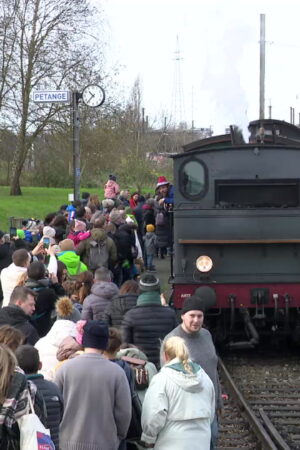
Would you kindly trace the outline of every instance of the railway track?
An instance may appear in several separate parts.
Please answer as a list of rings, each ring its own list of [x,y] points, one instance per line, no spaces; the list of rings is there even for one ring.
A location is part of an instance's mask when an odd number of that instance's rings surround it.
[[[220,425],[220,436],[218,448],[224,450],[237,448],[242,449],[271,449],[296,450],[300,449],[300,356],[291,355],[281,356],[282,355],[262,356],[255,354],[249,354],[245,356],[227,356],[220,362],[221,372],[221,379],[224,386],[224,391],[228,393],[229,400],[225,402],[225,412]]]

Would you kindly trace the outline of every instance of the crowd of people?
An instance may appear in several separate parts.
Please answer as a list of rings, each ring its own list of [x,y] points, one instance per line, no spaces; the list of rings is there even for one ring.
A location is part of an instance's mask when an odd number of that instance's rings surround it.
[[[215,448],[218,430],[218,415],[222,408],[222,399],[217,369],[217,356],[210,333],[202,327],[204,315],[203,304],[197,296],[185,300],[179,325],[175,313],[161,293],[160,281],[154,263],[154,257],[165,258],[172,250],[172,226],[173,186],[162,176],[158,178],[155,196],[143,196],[136,192],[130,195],[128,190],[120,191],[115,175],[110,175],[106,185],[102,202],[96,195],[82,194],[82,201],[62,206],[58,212],[48,214],[43,221],[25,222],[15,233],[0,232],[0,271],[2,307],[0,313],[0,447],[9,450],[20,450],[19,418],[28,412],[29,402],[33,402],[35,413],[49,430],[55,450],[117,450],[146,448],[187,450]]]

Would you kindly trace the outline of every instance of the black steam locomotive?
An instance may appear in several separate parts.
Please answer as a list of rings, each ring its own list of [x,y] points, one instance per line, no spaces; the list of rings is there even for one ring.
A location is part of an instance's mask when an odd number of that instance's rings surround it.
[[[237,129],[231,128],[231,133],[194,142],[185,146],[183,153],[174,155],[174,183],[176,188],[174,208],[174,256],[173,267],[174,307],[180,309],[185,298],[195,293],[200,296],[206,308],[206,319],[217,341],[235,348],[244,347],[254,347],[266,336],[284,336],[300,343],[300,129],[296,126],[279,120],[260,120],[249,123],[250,138],[249,143],[245,143],[241,134]]]

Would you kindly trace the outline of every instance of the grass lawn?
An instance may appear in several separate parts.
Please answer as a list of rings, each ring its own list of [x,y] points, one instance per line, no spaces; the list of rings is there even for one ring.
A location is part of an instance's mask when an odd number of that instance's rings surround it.
[[[22,218],[36,218],[43,219],[47,213],[57,211],[60,206],[68,203],[68,194],[73,192],[72,188],[54,188],[32,187],[26,187],[22,188],[23,196],[9,196],[10,187],[0,187],[0,229],[3,231],[9,231],[9,217]],[[82,188],[81,192],[87,191],[92,194],[99,194],[100,198],[103,198],[103,189],[86,189]]]
[[[73,188],[55,188],[33,187],[22,187],[22,191],[23,195],[19,196],[9,196],[10,187],[6,187],[0,186],[0,230],[5,231],[9,231],[9,218],[11,217],[28,219],[35,218],[43,220],[47,213],[53,212],[57,211],[62,204],[68,204],[68,194],[73,192]],[[103,188],[81,188],[81,193],[86,191],[92,194],[98,194],[101,201],[103,198]],[[149,187],[143,192],[154,192],[155,186]],[[132,188],[131,192],[137,189]]]

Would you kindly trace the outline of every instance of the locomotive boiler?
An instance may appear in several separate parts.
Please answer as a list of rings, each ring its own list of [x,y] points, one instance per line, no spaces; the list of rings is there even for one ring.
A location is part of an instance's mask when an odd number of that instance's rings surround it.
[[[231,133],[194,142],[185,146],[182,153],[173,155],[174,167],[175,198],[173,215],[174,229],[174,254],[172,274],[174,305],[179,311],[185,298],[196,293],[202,300],[206,311],[206,320],[218,343],[226,344],[232,348],[255,347],[266,336],[290,338],[300,344],[300,129],[296,126],[279,120],[260,120],[251,122],[249,126],[250,136],[249,143],[244,143],[242,136],[231,127]]]

